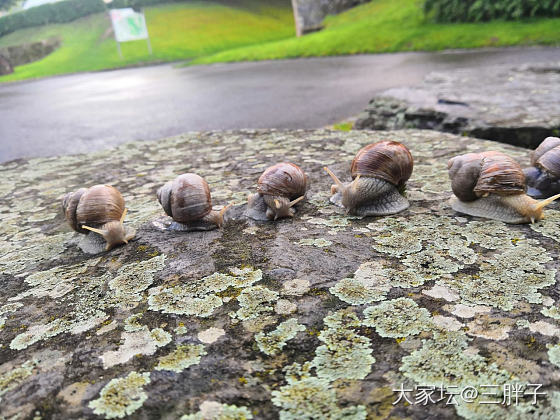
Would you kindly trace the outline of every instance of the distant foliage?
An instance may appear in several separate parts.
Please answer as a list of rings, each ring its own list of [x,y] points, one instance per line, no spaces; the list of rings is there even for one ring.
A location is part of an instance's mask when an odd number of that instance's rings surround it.
[[[8,15],[0,18],[0,36],[4,35],[19,29],[53,23],[62,23],[72,21],[81,17],[106,10],[105,6],[102,0],[64,0],[59,2],[42,5]]]
[[[0,18],[0,36],[2,36],[20,29],[48,24],[69,22],[88,15],[105,11],[109,8],[119,8],[132,7],[139,10],[142,7],[156,4],[173,2],[173,0],[115,0],[107,6],[102,0],[64,0],[54,3],[46,4],[21,11]],[[1,2],[10,0],[0,0]]]
[[[438,22],[477,22],[488,21],[497,19],[510,20],[518,20],[523,18],[536,17],[560,17],[560,0],[425,0],[424,5],[424,11],[427,15],[432,17]]]

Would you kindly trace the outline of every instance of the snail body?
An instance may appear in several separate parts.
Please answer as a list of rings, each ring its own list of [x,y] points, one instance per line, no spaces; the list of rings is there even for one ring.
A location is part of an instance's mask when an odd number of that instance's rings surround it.
[[[223,222],[223,217],[230,205],[226,206],[221,211],[213,211],[209,187],[206,181],[198,175],[193,173],[186,173],[179,176],[163,185],[157,192],[157,197],[165,212],[169,216],[174,220],[170,227],[171,230],[185,231],[203,231],[212,230],[222,226]]]
[[[413,169],[413,159],[411,153],[403,144],[392,141],[381,141],[364,147],[356,155],[351,164],[351,173],[353,181],[349,183],[343,183],[329,168],[325,167],[325,171],[331,176],[335,183],[331,188],[331,202],[346,209],[347,213],[359,216],[377,216],[394,214],[407,209],[410,205],[408,201],[401,193],[404,189],[406,182],[411,176]]]
[[[531,167],[524,170],[527,181],[527,194],[535,198],[545,198],[560,193],[560,138],[556,137],[547,137],[532,154],[531,159]]]
[[[543,208],[560,196],[555,196],[543,201],[538,201],[526,195],[526,181],[525,176],[519,164],[508,156],[500,152],[490,151],[479,153],[470,153],[451,158],[448,163],[448,171],[454,196],[451,201],[451,206],[455,211],[473,216],[483,217],[513,224],[530,223],[543,219]]]
[[[66,219],[74,231],[90,236],[90,231],[102,236],[106,244],[104,250],[109,250],[118,245],[125,244],[134,237],[134,232],[125,228],[123,224],[127,211],[123,197],[116,188],[106,185],[96,185],[89,188],[81,188],[77,191],[66,194],[63,199],[63,208]],[[83,248],[86,252],[93,253],[99,252],[95,246],[85,247],[89,250]]]
[[[249,195],[246,215],[251,218],[257,220],[276,220],[280,218],[291,217],[295,216],[295,211],[294,206],[304,199],[309,183],[308,177],[300,167],[294,164],[286,162],[282,162],[267,168],[259,178],[256,193]]]

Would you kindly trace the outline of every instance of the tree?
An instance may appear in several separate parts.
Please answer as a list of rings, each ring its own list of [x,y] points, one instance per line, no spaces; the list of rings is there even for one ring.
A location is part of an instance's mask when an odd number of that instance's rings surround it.
[[[0,10],[9,10],[12,6],[16,5],[19,1],[20,0],[0,0]]]

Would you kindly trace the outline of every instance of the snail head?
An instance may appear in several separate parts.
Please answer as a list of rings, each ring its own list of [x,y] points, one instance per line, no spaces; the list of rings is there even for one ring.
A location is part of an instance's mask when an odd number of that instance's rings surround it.
[[[82,226],[82,228],[99,234],[105,239],[106,243],[106,252],[118,245],[125,244],[134,237],[134,235],[126,231],[123,224],[125,217],[127,213],[126,207],[120,219],[121,220],[111,221],[106,223],[98,229],[87,226]]]

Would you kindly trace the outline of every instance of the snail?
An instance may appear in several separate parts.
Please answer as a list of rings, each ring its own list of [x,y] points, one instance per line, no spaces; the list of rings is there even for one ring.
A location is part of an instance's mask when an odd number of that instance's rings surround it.
[[[484,217],[514,224],[534,222],[543,219],[543,208],[559,197],[558,195],[542,201],[535,200],[526,194],[526,183],[525,176],[519,164],[508,156],[500,152],[490,151],[479,153],[470,153],[458,156],[449,160],[448,165],[449,176],[451,180],[452,189],[456,197],[451,200],[452,207],[455,211],[473,216]]]
[[[224,215],[231,204],[226,206],[219,211],[212,210],[212,202],[209,187],[206,181],[198,175],[193,173],[186,173],[179,176],[163,185],[157,192],[157,197],[166,214],[170,216],[174,220],[169,229],[181,231],[206,231],[215,229],[222,226]]]
[[[298,166],[292,163],[283,162],[273,165],[265,170],[258,180],[257,193],[249,195],[246,215],[256,220],[276,220],[280,218],[293,217],[295,213],[294,206],[304,199],[309,183],[308,175]]]
[[[556,137],[547,137],[531,155],[531,163],[532,167],[523,169],[527,180],[527,194],[535,198],[544,198],[549,197],[560,192],[560,138]]]
[[[74,192],[66,194],[63,199],[63,208],[66,218],[72,229],[80,233],[87,234],[91,231],[100,235],[106,241],[105,250],[109,250],[120,244],[125,244],[134,237],[134,232],[125,228],[123,224],[127,211],[123,197],[117,189],[108,185],[96,185],[89,188],[81,188]],[[96,253],[101,251],[95,245],[96,239],[90,235],[86,236],[93,241],[89,246],[84,242],[80,246],[85,252]]]
[[[356,155],[351,164],[351,173],[353,181],[349,183],[343,183],[328,167],[323,168],[331,177],[335,183],[331,188],[331,202],[346,209],[347,213],[359,216],[374,216],[394,214],[409,208],[409,201],[402,195],[406,182],[411,176],[413,169],[413,159],[411,153],[403,144],[393,141],[381,141],[364,147]]]

